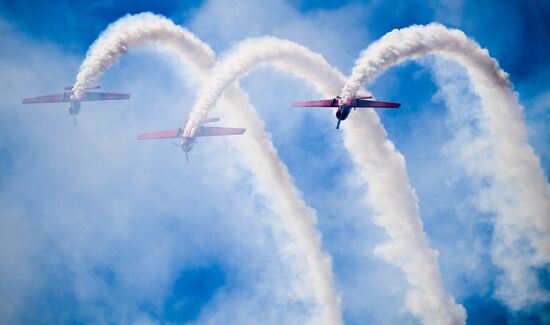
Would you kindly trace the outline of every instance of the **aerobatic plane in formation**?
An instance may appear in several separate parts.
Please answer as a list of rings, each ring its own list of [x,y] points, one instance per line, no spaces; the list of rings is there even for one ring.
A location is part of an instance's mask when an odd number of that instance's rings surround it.
[[[220,120],[219,118],[208,118],[201,121],[199,126],[195,135],[191,137],[184,136],[185,128],[177,128],[160,131],[142,133],[138,135],[138,140],[161,139],[181,139],[181,143],[174,145],[180,146],[186,157],[186,161],[189,162],[188,154],[194,145],[197,137],[217,136],[236,135],[242,135],[247,130],[243,128],[217,127],[204,126],[203,124],[206,123],[216,122]]]
[[[68,102],[69,104],[68,108],[69,112],[73,117],[74,124],[77,125],[76,116],[80,110],[82,101],[93,101],[116,100],[130,99],[130,94],[99,92],[92,92],[87,90],[97,89],[101,88],[98,86],[86,88],[86,91],[79,100],[75,100],[70,97],[73,95],[73,86],[68,86],[64,88],[65,92],[61,93],[27,98],[23,99],[22,103],[25,104],[48,103],[53,103]]]
[[[332,99],[311,101],[297,102],[292,103],[292,107],[332,107],[337,108],[336,114],[337,122],[336,129],[339,129],[340,122],[347,119],[352,109],[361,108],[399,108],[401,103],[384,102],[371,100],[373,96],[358,96],[345,101],[339,96]]]

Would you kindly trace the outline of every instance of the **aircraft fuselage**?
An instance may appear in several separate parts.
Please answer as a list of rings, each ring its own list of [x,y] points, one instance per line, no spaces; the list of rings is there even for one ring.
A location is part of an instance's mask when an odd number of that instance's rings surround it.
[[[342,121],[347,119],[353,107],[352,106],[342,105],[343,106],[339,106],[336,112],[336,116],[338,120]]]
[[[69,102],[69,106],[68,108],[71,115],[75,116],[79,113],[81,106],[81,105],[80,101],[74,101],[74,100]]]
[[[189,158],[188,154],[191,150],[195,143],[196,137],[182,137],[181,148],[185,153],[186,162],[189,163]]]
[[[337,119],[340,121],[346,120],[351,112],[352,108],[353,108],[357,105],[358,99],[362,99],[371,98],[370,96],[363,96],[355,98],[351,98],[344,102],[344,101],[341,97],[337,96],[333,101],[333,102],[338,101],[338,108],[336,114]]]
[[[181,148],[184,152],[188,153],[191,150],[195,143],[196,137],[182,137]]]

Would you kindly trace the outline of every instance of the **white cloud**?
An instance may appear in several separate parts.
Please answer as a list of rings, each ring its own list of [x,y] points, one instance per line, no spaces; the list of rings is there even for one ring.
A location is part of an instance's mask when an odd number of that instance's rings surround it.
[[[53,45],[30,40],[11,29],[2,34],[0,57],[0,86],[5,100],[0,105],[0,146],[8,158],[2,160],[0,179],[2,206],[0,233],[0,293],[13,290],[8,303],[1,304],[0,319],[9,322],[43,320],[27,303],[44,301],[49,292],[53,303],[70,302],[70,317],[93,321],[153,323],[162,318],[163,302],[168,296],[179,271],[209,264],[222,265],[229,284],[219,289],[201,313],[197,322],[237,320],[243,323],[305,323],[313,307],[303,302],[309,293],[294,289],[290,281],[299,270],[287,268],[297,256],[278,245],[288,238],[283,229],[273,228],[278,223],[266,203],[255,191],[251,178],[235,161],[239,160],[225,140],[202,140],[192,152],[190,165],[185,165],[182,155],[167,143],[135,143],[136,132],[180,126],[194,100],[197,85],[172,72],[177,63],[147,49],[132,52],[106,74],[101,83],[105,90],[132,92],[132,101],[85,105],[75,129],[64,106],[20,106],[21,97],[57,91],[72,80],[81,58],[64,53]],[[334,135],[333,114],[321,112],[294,112],[287,106],[293,99],[309,99],[317,94],[302,82],[268,69],[250,74],[242,83],[257,107],[307,202],[319,211],[319,228],[323,236],[323,247],[333,255],[337,285],[342,294],[342,308],[346,323],[404,324],[417,322],[404,308],[406,280],[399,271],[372,254],[373,247],[386,239],[384,232],[363,217],[372,214],[360,204],[361,197],[350,184],[355,181],[347,169],[352,165],[339,137]],[[190,28],[220,52],[246,36],[270,34],[295,40],[319,52],[343,71],[348,73],[359,50],[367,44],[368,32],[362,28],[362,4],[302,14],[284,2],[247,2],[231,3],[239,19],[223,10],[226,1],[210,1],[192,14]],[[485,259],[488,245],[479,235],[488,216],[471,214],[473,202],[449,202],[449,211],[463,219],[458,223],[467,233],[434,236],[430,243],[441,252],[440,261],[446,288],[460,300],[472,294],[485,293],[494,271]],[[67,321],[53,308],[46,316],[54,322]],[[436,176],[422,184],[437,194]],[[462,170],[449,186],[462,187]],[[427,232],[432,237],[432,230],[443,226],[427,221]],[[463,154],[474,154],[484,147],[469,146]],[[228,113],[221,106],[214,115]],[[468,194],[461,193],[458,198],[467,200]],[[466,140],[471,134],[456,134]],[[470,226],[475,218],[486,218]],[[540,143],[543,136],[535,136]]]
[[[179,126],[185,115],[182,105],[192,100],[183,83],[171,73],[173,63],[158,58],[158,54],[141,52],[128,56],[103,79],[103,89],[132,92],[132,100],[112,103],[84,103],[78,127],[73,127],[65,107],[61,105],[21,106],[20,98],[58,90],[74,76],[78,61],[48,46],[10,34],[3,37],[13,37],[24,56],[10,55],[2,58],[2,65],[19,67],[10,82],[2,81],[7,99],[2,105],[3,142],[11,174],[3,176],[2,199],[10,199],[15,211],[26,205],[25,213],[1,214],[2,230],[18,232],[18,241],[3,237],[13,250],[2,250],[3,260],[7,262],[0,270],[2,283],[15,283],[23,277],[22,283],[0,316],[4,320],[64,322],[79,319],[101,322],[131,322],[143,320],[143,305],[156,315],[162,317],[163,300],[167,297],[178,270],[214,263],[222,265],[236,289],[228,291],[227,296],[239,295],[243,286],[255,297],[261,290],[270,305],[293,305],[299,302],[293,293],[282,296],[276,291],[288,287],[285,257],[276,244],[280,234],[272,233],[274,218],[260,198],[250,196],[250,178],[235,163],[238,158],[225,140],[203,140],[192,152],[192,163],[186,166],[182,154],[167,143],[139,143],[134,139],[137,133],[151,128]],[[44,293],[54,291],[47,308],[70,301],[77,303],[63,315],[52,308],[43,314],[28,307],[29,296],[44,305]],[[269,286],[262,288],[257,280],[258,273]],[[29,274],[16,271],[23,267]],[[239,276],[231,276],[234,269]]]

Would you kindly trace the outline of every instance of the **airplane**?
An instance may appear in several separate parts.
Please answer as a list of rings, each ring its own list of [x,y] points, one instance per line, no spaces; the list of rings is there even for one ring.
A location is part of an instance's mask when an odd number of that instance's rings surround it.
[[[370,100],[373,96],[359,96],[352,98],[345,102],[343,100],[340,96],[337,96],[332,99],[311,101],[297,102],[292,103],[292,107],[336,107],[338,108],[336,112],[337,124],[336,129],[339,129],[340,122],[347,119],[352,109],[369,107],[376,108],[400,108],[400,103],[385,102]]]
[[[73,94],[73,85],[64,87],[65,92],[57,94],[47,95],[35,97],[24,98],[22,102],[24,104],[49,103],[69,102],[68,111],[72,115],[74,124],[77,124],[76,116],[80,110],[82,101],[91,101],[114,100],[130,99],[130,94],[99,92],[91,92],[87,90],[97,89],[101,86],[88,87],[80,100],[75,100],[71,98]]]
[[[237,135],[245,134],[243,133],[247,130],[243,128],[217,127],[202,126],[206,123],[216,122],[220,120],[219,118],[206,118],[200,122],[200,124],[194,136],[190,137],[183,136],[186,128],[169,129],[167,130],[142,133],[138,135],[138,140],[161,139],[168,139],[181,138],[181,144],[173,144],[180,147],[185,153],[187,163],[189,163],[189,159],[188,154],[194,145],[197,137],[214,136]]]

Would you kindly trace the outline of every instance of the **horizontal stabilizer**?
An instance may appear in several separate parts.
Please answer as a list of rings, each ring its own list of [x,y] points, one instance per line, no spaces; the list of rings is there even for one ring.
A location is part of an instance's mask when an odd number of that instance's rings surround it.
[[[212,118],[206,118],[202,120],[201,120],[200,124],[216,122],[220,121],[220,118],[214,117]]]
[[[246,129],[242,128],[217,127],[208,127],[202,126],[198,128],[196,136],[198,137],[213,136],[238,135],[240,135],[245,133]]]
[[[300,102],[296,102],[292,103],[292,107],[338,107],[338,101],[335,99],[328,99],[326,100],[306,101]]]
[[[159,139],[181,138],[183,134],[183,130],[180,128],[176,128],[178,129],[172,129],[152,132],[142,133],[138,135],[138,140]]]
[[[98,86],[86,87],[85,89],[87,90],[98,89],[100,88],[99,84]],[[64,90],[69,90],[67,91],[73,90],[74,85],[70,85],[72,86],[66,86],[65,85]]]
[[[81,97],[80,101],[91,101],[112,100],[121,100],[128,99],[130,98],[130,94],[115,93],[99,92],[85,92],[83,96]]]
[[[361,107],[382,108],[399,108],[401,104],[400,103],[386,102],[369,100],[359,99],[356,102],[356,106],[354,107]]]

